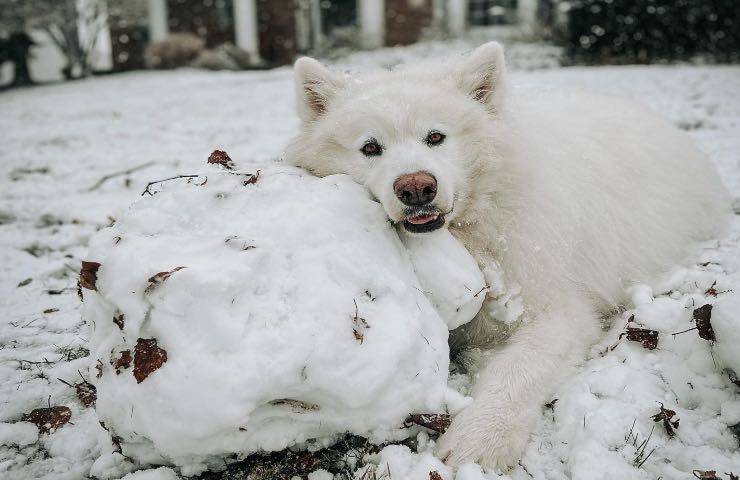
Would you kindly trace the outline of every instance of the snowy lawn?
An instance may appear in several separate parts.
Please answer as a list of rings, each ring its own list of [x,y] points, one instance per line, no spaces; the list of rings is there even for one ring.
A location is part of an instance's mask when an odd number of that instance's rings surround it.
[[[77,479],[95,475],[117,478],[131,471],[128,462],[112,453],[115,447],[90,408],[83,407],[72,385],[93,373],[76,285],[81,260],[86,259],[88,238],[139,197],[147,182],[199,170],[212,150],[222,148],[243,166],[276,158],[297,126],[289,67],[266,72],[220,73],[189,71],[126,74],[54,86],[8,92],[0,95],[0,251],[2,255],[0,287],[0,479]],[[740,386],[734,386],[722,363],[740,350],[739,345],[724,343],[740,320],[740,216],[735,216],[728,237],[710,243],[656,285],[633,289],[634,308],[615,317],[576,378],[562,385],[543,415],[519,468],[501,478],[524,479],[533,478],[688,479],[694,470],[716,470],[721,479],[740,472]],[[711,157],[735,197],[740,197],[740,67],[650,66],[514,71],[514,83],[554,88],[582,88],[619,94],[645,102],[687,130]],[[424,480],[435,470],[445,480],[500,478],[494,471],[485,478],[473,464],[454,475],[427,453],[412,455],[402,446],[394,446],[366,459],[370,463],[357,472],[357,478],[382,478]],[[23,414],[48,405],[69,407],[72,421],[52,434],[40,435],[30,423],[19,423]],[[382,65],[417,56],[427,56],[430,50],[418,48],[357,54],[341,64]],[[699,337],[696,330],[673,336],[692,327],[692,310],[707,303],[715,303],[716,346]],[[658,331],[658,348],[651,350],[620,335],[633,314],[631,325]],[[137,474],[138,478],[176,478],[170,469]],[[450,53],[465,44],[436,45],[430,51]],[[665,421],[659,416],[661,403],[676,414]],[[421,433],[419,445],[423,451],[427,437]],[[332,477],[315,473],[314,480]]]

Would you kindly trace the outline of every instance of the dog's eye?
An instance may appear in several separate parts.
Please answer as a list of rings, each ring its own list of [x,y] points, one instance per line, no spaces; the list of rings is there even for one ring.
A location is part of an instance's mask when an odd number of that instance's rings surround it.
[[[430,131],[425,140],[425,142],[430,146],[439,145],[445,140],[446,136],[440,132],[434,131]]]
[[[372,139],[362,146],[361,151],[365,156],[371,157],[369,156],[378,156],[382,154],[382,147],[376,140]]]

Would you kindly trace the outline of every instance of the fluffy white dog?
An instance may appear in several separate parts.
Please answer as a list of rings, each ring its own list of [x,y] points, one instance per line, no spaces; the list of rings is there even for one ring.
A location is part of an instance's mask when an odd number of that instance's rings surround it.
[[[644,282],[682,260],[693,242],[719,235],[730,204],[726,193],[712,166],[686,135],[647,109],[616,98],[579,93],[515,94],[507,86],[502,46],[489,42],[451,65],[425,64],[354,78],[331,72],[314,60],[304,57],[295,64],[298,110],[303,126],[286,150],[286,160],[320,175],[346,173],[368,187],[400,229],[417,235],[447,227],[483,266],[495,258],[509,277],[520,285],[526,318],[506,342],[498,346],[474,387],[472,404],[456,416],[449,430],[439,440],[437,453],[453,465],[474,460],[488,467],[506,468],[517,463],[544,402],[600,335],[600,317],[626,304],[625,289],[635,282]],[[491,342],[488,316],[480,313],[475,326],[468,329],[468,340],[481,346]]]

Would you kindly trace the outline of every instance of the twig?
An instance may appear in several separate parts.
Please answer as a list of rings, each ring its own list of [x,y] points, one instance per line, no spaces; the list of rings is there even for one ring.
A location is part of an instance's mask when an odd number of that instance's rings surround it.
[[[699,327],[694,327],[683,331],[677,332],[672,334],[674,337],[681,334],[686,333],[690,331],[697,330],[698,328]]]
[[[141,196],[148,194],[153,197],[154,193],[150,191],[150,187],[157,184],[177,179],[188,178],[197,178],[203,175],[193,174],[195,175],[179,175],[164,179],[150,182],[147,184],[145,189],[142,193]]]
[[[74,385],[60,378],[57,378],[57,380],[65,384],[70,387],[74,388]]]
[[[93,185],[87,189],[88,192],[92,192],[101,186],[107,181],[113,178],[133,173],[133,172],[147,168],[155,164],[155,161],[150,161],[143,164],[121,171],[106,175],[102,177]]]

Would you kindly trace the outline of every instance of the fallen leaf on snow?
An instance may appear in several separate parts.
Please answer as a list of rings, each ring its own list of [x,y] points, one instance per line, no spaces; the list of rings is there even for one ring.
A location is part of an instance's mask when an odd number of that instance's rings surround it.
[[[97,282],[97,272],[101,264],[97,262],[83,261],[80,273],[80,286],[87,289],[97,291],[96,280]]]
[[[125,318],[123,313],[113,317],[113,323],[117,325],[120,330],[123,330],[124,326],[124,320]]]
[[[708,471],[697,470],[693,470],[693,474],[697,479],[704,480],[722,480],[716,475],[716,471],[712,470]]]
[[[111,365],[116,369],[116,373],[120,374],[122,370],[126,369],[130,367],[132,362],[132,356],[130,350],[125,350],[120,352],[120,356],[116,359],[111,359]]]
[[[187,267],[181,266],[173,269],[169,271],[163,271],[158,273],[154,275],[148,279],[149,285],[145,290],[145,293],[149,294],[159,285],[166,281],[172,274]]]
[[[710,341],[715,341],[716,339],[711,323],[712,304],[707,304],[698,308],[693,311],[693,317],[695,321],[699,336],[704,339]]]
[[[257,172],[249,177],[248,179],[244,181],[244,185],[256,184],[260,178],[261,172],[261,170],[257,170]]]
[[[661,402],[660,407],[660,412],[656,414],[651,417],[655,423],[662,422],[665,429],[670,438],[675,436],[675,429],[678,429],[679,425],[679,419],[673,420],[672,419],[676,414],[676,412],[672,410],[664,408],[664,406]]]
[[[234,166],[233,162],[229,155],[225,151],[219,150],[214,150],[210,155],[207,162],[210,164],[214,164],[219,165],[223,167],[228,170],[233,170]]]
[[[33,409],[30,413],[22,415],[22,421],[30,422],[34,424],[38,427],[40,433],[49,433],[54,431],[70,421],[72,415],[70,409],[65,406],[56,406],[52,407]]]
[[[404,422],[404,426],[408,427],[414,425],[421,426],[441,434],[445,432],[451,423],[451,419],[449,414],[410,414]]]
[[[643,347],[647,349],[652,350],[656,348],[658,343],[658,332],[655,330],[646,329],[637,327],[627,327],[626,332],[622,333],[619,337],[626,336],[627,340],[640,342]]]
[[[135,347],[134,364],[134,369],[133,374],[139,384],[143,381],[152,373],[161,367],[167,360],[167,352],[158,346],[156,338],[148,339],[139,338]]]
[[[83,381],[74,385],[78,398],[85,407],[89,407],[94,405],[96,401],[97,397],[96,387],[87,381]]]

